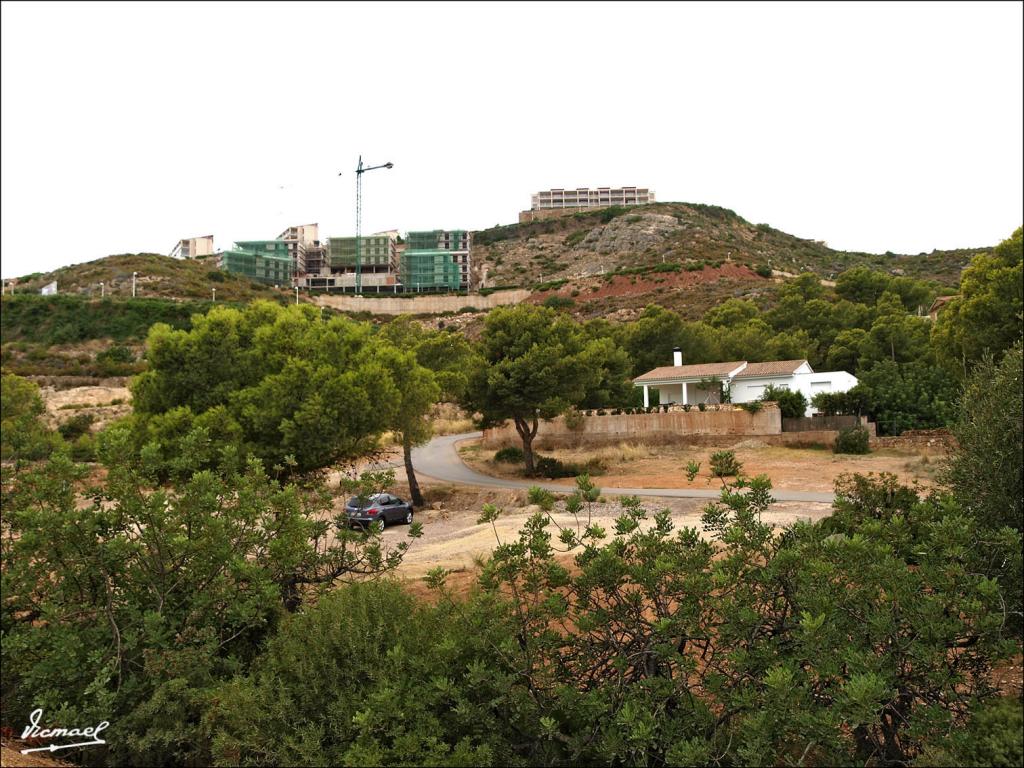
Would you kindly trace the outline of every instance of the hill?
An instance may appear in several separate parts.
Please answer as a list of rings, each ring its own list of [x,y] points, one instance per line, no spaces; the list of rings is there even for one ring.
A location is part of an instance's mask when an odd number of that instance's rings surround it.
[[[828,280],[850,267],[861,266],[939,283],[949,289],[958,286],[960,271],[974,255],[990,249],[976,248],[907,255],[890,253],[874,254],[833,250],[822,242],[804,239],[779,231],[766,224],[752,224],[730,210],[714,206],[685,203],[659,203],[642,206],[606,208],[522,224],[500,226],[474,233],[474,260],[486,285],[529,285],[565,279],[574,280],[619,270],[677,264],[684,268],[733,263],[764,272],[795,273],[810,271]]]
[[[137,272],[136,295],[142,298],[153,298],[210,300],[215,287],[217,301],[248,301],[259,298],[274,298],[285,294],[286,290],[276,290],[272,287],[218,270],[212,261],[206,259],[184,260],[156,254],[141,253],[115,255],[58,269],[51,272],[34,274],[18,278],[15,293],[38,293],[40,287],[57,280],[59,293],[100,298],[102,281],[106,297],[131,297],[132,273]]]

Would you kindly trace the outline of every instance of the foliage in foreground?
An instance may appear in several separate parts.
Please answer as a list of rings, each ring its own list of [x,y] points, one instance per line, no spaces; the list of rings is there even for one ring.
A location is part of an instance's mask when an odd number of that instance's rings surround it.
[[[109,723],[109,751],[89,748],[81,758],[115,764],[157,765],[208,762],[207,743],[197,728],[214,686],[246,670],[287,613],[346,579],[372,576],[396,567],[409,544],[385,547],[378,534],[348,531],[343,516],[330,516],[331,499],[322,487],[284,486],[268,477],[257,460],[240,470],[200,471],[174,487],[156,487],[153,474],[132,456],[130,447],[114,432],[100,447],[106,475],[101,485],[89,486],[88,468],[73,463],[63,451],[37,465],[3,467],[2,674],[3,725],[21,729],[31,711],[41,706],[49,723]],[[394,479],[389,476],[366,478],[376,491]],[[419,524],[412,525],[409,536],[419,536]]]
[[[693,528],[675,529],[667,510],[649,514],[635,497],[624,499],[612,532],[594,525],[589,506],[600,493],[583,477],[564,505],[576,523],[560,528],[545,511],[530,517],[516,540],[499,543],[468,600],[451,594],[440,569],[428,578],[440,597],[437,605],[414,604],[396,588],[369,588],[331,598],[288,623],[249,675],[221,688],[206,719],[218,763],[574,765],[903,764],[965,727],[975,706],[995,695],[989,680],[993,663],[1014,653],[990,553],[1020,558],[1020,535],[1007,529],[985,538],[986,559],[977,557],[981,536],[977,525],[945,497],[920,498],[912,490],[865,478],[839,488],[838,519],[830,525],[798,523],[780,537],[760,518],[772,500],[766,478],[737,482],[705,509],[703,521],[711,542]],[[480,522],[494,523],[501,511],[487,504]],[[575,552],[571,571],[556,555]]]

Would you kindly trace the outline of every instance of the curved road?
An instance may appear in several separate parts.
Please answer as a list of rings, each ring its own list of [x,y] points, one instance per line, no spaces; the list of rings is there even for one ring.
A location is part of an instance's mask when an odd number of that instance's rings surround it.
[[[417,473],[439,480],[460,484],[509,489],[526,489],[532,486],[539,486],[548,490],[561,492],[572,491],[572,486],[533,481],[520,481],[492,477],[474,471],[463,462],[456,451],[456,443],[465,440],[482,437],[482,432],[473,432],[435,437],[426,445],[413,449],[413,464]],[[718,499],[721,492],[714,490],[667,488],[601,488],[606,495],[626,495]],[[831,503],[835,496],[831,493],[787,490],[772,488],[772,496],[778,501],[794,501]]]

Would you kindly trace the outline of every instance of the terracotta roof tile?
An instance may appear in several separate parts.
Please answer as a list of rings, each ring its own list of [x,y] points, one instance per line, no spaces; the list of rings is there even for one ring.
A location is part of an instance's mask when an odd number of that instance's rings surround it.
[[[713,376],[724,377],[744,364],[743,360],[733,362],[713,363],[677,366],[665,366],[653,369],[635,378],[635,382],[685,378],[709,378]]]
[[[789,375],[793,373],[802,365],[806,364],[807,360],[787,360],[783,361],[771,361],[755,363],[749,363],[735,378],[745,378],[767,376]]]

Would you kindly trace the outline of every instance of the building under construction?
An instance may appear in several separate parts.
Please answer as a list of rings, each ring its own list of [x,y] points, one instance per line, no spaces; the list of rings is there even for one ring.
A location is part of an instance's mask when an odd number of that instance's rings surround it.
[[[230,273],[244,276],[257,281],[274,285],[290,286],[294,275],[293,258],[288,242],[283,240],[260,240],[258,241],[237,241],[233,249],[221,253],[218,257],[218,267]]]
[[[469,288],[471,234],[464,230],[409,231],[405,247],[400,256],[400,278],[405,292],[464,290]]]

